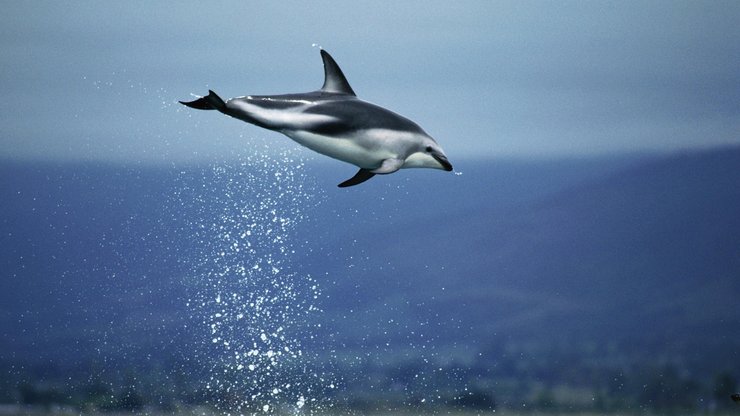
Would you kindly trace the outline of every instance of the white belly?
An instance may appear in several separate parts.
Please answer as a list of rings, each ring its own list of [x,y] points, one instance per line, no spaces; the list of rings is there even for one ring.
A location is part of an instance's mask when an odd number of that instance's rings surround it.
[[[358,136],[349,139],[324,136],[304,131],[283,131],[281,132],[298,143],[312,150],[325,155],[357,166],[362,168],[373,169],[378,168],[384,159],[397,157],[397,154],[390,149],[384,149],[375,142],[375,144],[371,137]]]

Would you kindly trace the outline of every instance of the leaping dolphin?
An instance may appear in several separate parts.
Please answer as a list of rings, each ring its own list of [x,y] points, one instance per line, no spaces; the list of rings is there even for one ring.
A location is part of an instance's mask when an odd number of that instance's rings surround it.
[[[366,181],[377,174],[390,174],[402,168],[431,168],[453,171],[452,166],[440,146],[417,124],[406,118],[386,109],[357,98],[341,70],[329,53],[322,49],[321,54],[323,60],[325,79],[321,89],[313,92],[281,95],[236,97],[225,102],[217,94],[209,90],[209,95],[190,102],[179,102],[189,107],[204,110],[217,110],[225,114],[255,125],[284,134],[296,142],[319,153],[358,166],[359,170],[353,177],[339,184],[338,187],[349,187]]]

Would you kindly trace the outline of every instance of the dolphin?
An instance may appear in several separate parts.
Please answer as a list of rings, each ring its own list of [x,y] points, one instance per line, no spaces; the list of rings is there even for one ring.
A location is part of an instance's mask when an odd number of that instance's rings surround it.
[[[202,110],[215,110],[254,125],[281,133],[298,143],[316,152],[357,166],[359,170],[353,177],[339,184],[338,187],[348,187],[365,182],[377,174],[390,174],[402,168],[431,168],[452,171],[453,167],[442,149],[432,137],[413,121],[377,105],[358,99],[339,66],[327,51],[321,49],[325,77],[323,87],[315,92],[262,96],[251,95],[224,100],[210,89],[208,95],[189,102],[179,102],[189,107]]]

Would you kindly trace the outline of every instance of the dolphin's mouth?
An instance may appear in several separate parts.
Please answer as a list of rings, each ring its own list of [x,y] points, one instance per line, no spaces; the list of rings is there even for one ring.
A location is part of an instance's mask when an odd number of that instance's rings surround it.
[[[453,169],[452,165],[444,155],[434,153],[432,155],[437,162],[439,162],[442,167],[445,171],[452,171]]]

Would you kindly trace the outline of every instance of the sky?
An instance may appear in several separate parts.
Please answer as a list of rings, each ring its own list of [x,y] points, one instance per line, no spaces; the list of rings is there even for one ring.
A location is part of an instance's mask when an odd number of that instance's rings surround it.
[[[324,77],[317,45],[332,53],[359,97],[414,119],[441,144],[452,161],[467,157],[506,157],[531,158],[674,151],[740,144],[740,2],[734,1],[500,1],[220,2],[214,5],[197,2],[6,2],[0,21],[0,78],[4,99],[0,104],[0,160],[82,160],[155,164],[228,158],[251,150],[252,138],[274,138],[275,147],[298,146],[282,136],[215,113],[188,109],[176,103],[212,89],[224,97],[313,91],[321,86]]]

